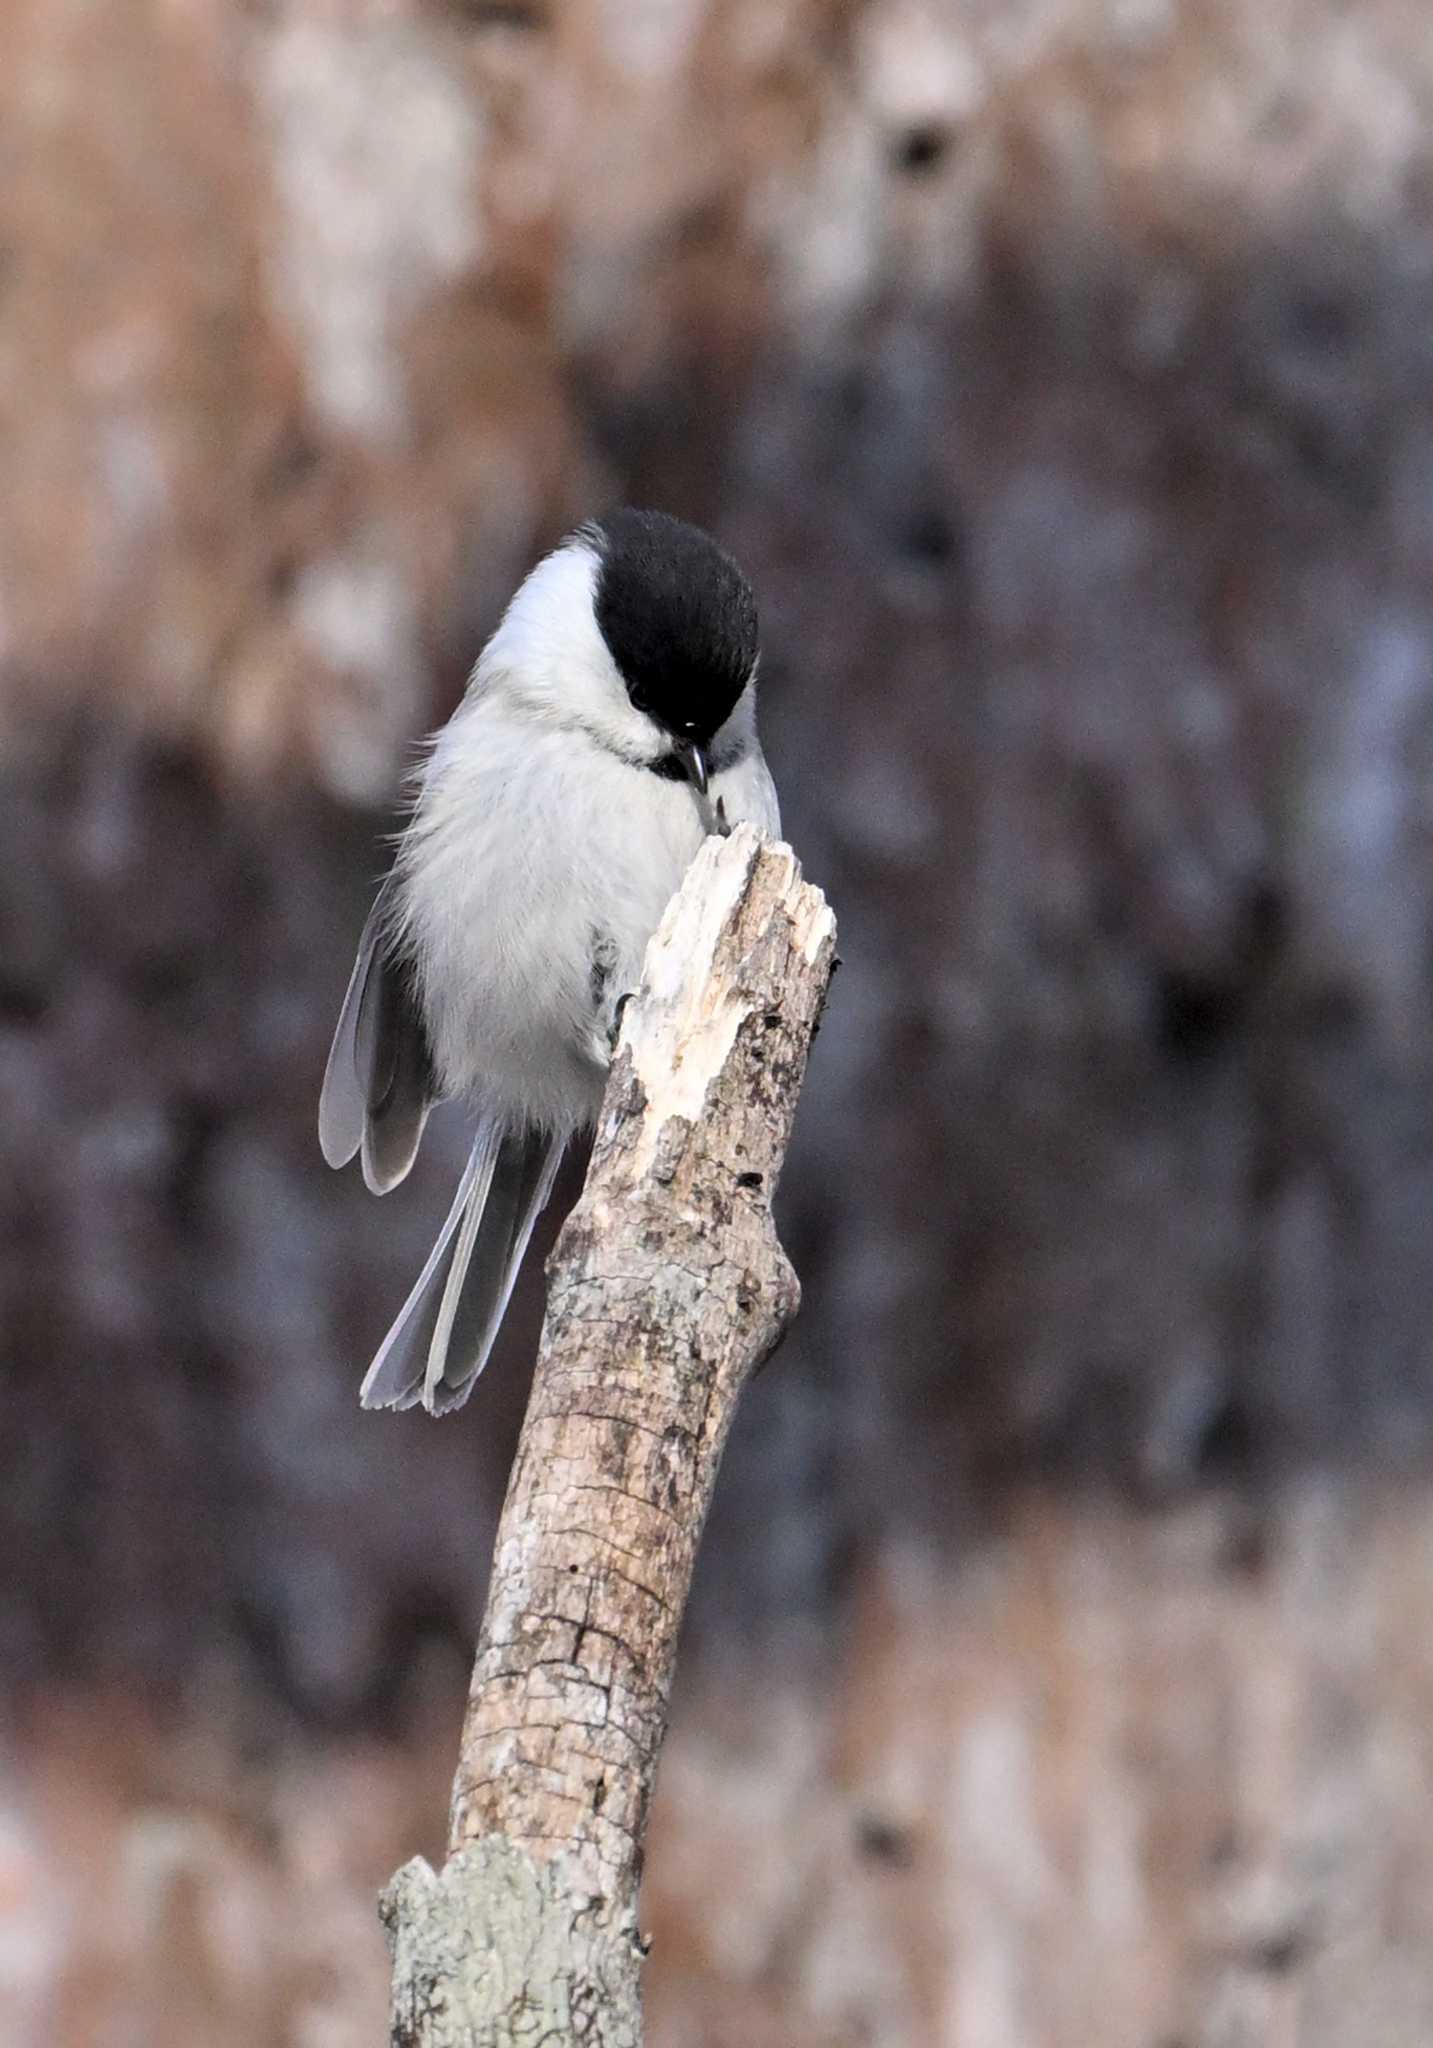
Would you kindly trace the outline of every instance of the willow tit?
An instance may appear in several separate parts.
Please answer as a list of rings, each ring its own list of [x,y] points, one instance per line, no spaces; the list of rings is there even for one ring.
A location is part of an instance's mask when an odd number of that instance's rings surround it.
[[[487,1360],[536,1219],[548,1199],[566,1143],[595,1124],[624,997],[637,986],[645,947],[705,835],[747,819],[775,836],[778,800],[756,734],[757,613],[739,568],[699,529],[659,513],[623,509],[578,528],[529,573],[479,657],[460,706],[428,745],[394,864],[366,922],[329,1057],[319,1108],[320,1145],[332,1167],[360,1155],[367,1187],[385,1194],[408,1175],[433,1103],[459,1097],[476,1119],[471,1154],[434,1249],[361,1385],[364,1406],[448,1409],[461,1405]]]

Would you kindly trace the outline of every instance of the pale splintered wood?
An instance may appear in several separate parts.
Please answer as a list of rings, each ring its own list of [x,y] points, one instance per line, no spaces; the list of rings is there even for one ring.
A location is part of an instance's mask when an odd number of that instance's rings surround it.
[[[770,1205],[834,956],[835,920],[790,851],[743,827],[703,847],[648,950],[641,989],[627,1010],[585,1189],[550,1258],[548,1311],[534,1384],[501,1521],[454,1787],[449,1862],[438,1878],[421,1863],[407,1865],[384,1896],[396,1956],[392,2039],[408,2048],[579,2038],[601,2048],[639,2041],[636,1899],[645,1824],[666,1717],[677,1636],[723,1446],[743,1384],[777,1344],[799,1305],[799,1286],[775,1234]]]

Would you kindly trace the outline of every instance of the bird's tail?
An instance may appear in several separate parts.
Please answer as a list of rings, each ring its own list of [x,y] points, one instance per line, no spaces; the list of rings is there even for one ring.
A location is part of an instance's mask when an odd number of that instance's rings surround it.
[[[420,1400],[434,1414],[462,1405],[489,1356],[537,1217],[550,1196],[563,1148],[561,1142],[539,1132],[508,1132],[491,1122],[480,1125],[451,1209],[424,1268],[364,1379],[360,1398],[365,1408],[411,1407]]]

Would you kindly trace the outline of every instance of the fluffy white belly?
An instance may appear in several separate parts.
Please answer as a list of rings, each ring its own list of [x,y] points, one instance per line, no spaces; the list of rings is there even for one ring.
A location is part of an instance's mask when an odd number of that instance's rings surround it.
[[[617,1001],[637,984],[645,946],[703,839],[694,791],[627,764],[578,734],[513,726],[481,703],[461,710],[438,739],[401,856],[398,915],[416,970],[434,1061],[442,1090],[511,1125],[535,1124],[564,1136],[594,1120],[608,1063],[608,1038]]]

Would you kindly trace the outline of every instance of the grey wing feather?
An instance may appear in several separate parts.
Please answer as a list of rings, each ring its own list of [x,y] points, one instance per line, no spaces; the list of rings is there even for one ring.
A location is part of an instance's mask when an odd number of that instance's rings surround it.
[[[384,884],[367,919],[331,1047],[320,1098],[319,1134],[322,1153],[331,1166],[342,1166],[361,1150],[365,1182],[376,1193],[385,1193],[405,1177],[411,1167],[436,1090],[425,1026],[405,967],[384,946],[390,887]]]
[[[537,1218],[550,1197],[563,1149],[562,1143],[540,1132],[522,1132],[502,1137],[487,1185],[480,1198],[476,1185],[459,1230],[430,1337],[423,1393],[424,1404],[436,1415],[462,1405],[489,1357]]]
[[[406,1176],[412,1165],[436,1091],[425,1025],[404,966],[379,952],[369,972],[365,999],[360,1005],[356,1042],[359,1077],[367,1076],[367,1109],[362,1146],[364,1180],[374,1193],[386,1193]]]
[[[387,893],[386,887],[379,894],[366,920],[330,1049],[320,1096],[319,1135],[321,1150],[328,1165],[338,1168],[348,1163],[360,1149],[366,1115],[366,1092],[359,1080],[356,1043],[357,1021],[379,940]]]

